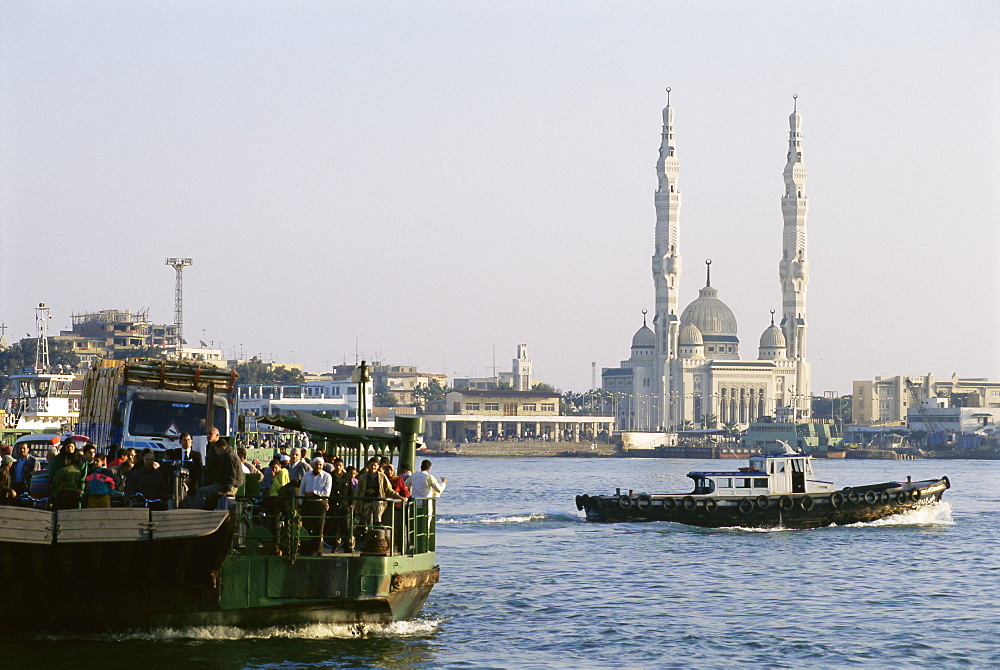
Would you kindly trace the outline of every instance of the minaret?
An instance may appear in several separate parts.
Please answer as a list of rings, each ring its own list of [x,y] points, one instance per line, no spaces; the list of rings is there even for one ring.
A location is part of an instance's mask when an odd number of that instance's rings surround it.
[[[781,201],[783,221],[782,259],[779,265],[779,273],[783,296],[781,328],[785,337],[788,359],[796,361],[795,419],[807,418],[811,399],[811,387],[806,345],[807,322],[806,317],[806,293],[809,271],[806,255],[806,219],[809,201],[804,192],[807,173],[802,157],[801,117],[797,111],[797,94],[793,110],[789,118],[790,129],[786,165],[783,172],[785,191]]]
[[[663,121],[661,141],[656,169],[658,184],[654,199],[656,213],[655,248],[652,260],[652,269],[655,291],[655,312],[653,320],[653,328],[656,335],[656,367],[654,378],[659,401],[656,405],[660,414],[656,425],[665,427],[671,423],[671,417],[665,410],[669,405],[670,392],[667,362],[677,356],[678,316],[678,297],[681,260],[679,253],[679,214],[681,202],[681,194],[677,186],[679,166],[675,147],[673,113],[669,100],[670,88],[667,88],[667,105],[663,110]]]

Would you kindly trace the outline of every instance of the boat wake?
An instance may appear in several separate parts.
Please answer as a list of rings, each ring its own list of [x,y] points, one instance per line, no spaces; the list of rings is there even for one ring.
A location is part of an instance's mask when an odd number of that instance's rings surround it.
[[[551,511],[544,512],[506,513],[495,512],[446,516],[441,514],[437,521],[438,525],[504,524],[513,524],[547,522],[557,521],[562,522],[570,521],[575,522],[581,522],[582,518],[577,515],[563,512]]]
[[[86,635],[44,635],[37,638],[42,641],[80,639],[99,642],[156,641],[219,641],[285,639],[309,640],[344,639],[364,637],[373,638],[392,638],[421,637],[435,633],[443,620],[417,619],[383,624],[314,624],[292,627],[272,627],[257,629],[247,629],[225,626],[206,626],[175,628],[166,628]]]
[[[952,516],[952,509],[950,503],[943,501],[939,501],[897,514],[870,522],[862,522],[845,526],[846,527],[870,527],[912,525],[929,525],[934,524],[949,525],[954,523]]]
[[[952,509],[949,503],[944,500],[928,504],[897,514],[877,520],[844,525],[843,528],[857,528],[891,526],[926,525],[949,525],[954,523],[952,516]],[[720,530],[735,530],[750,533],[765,533],[784,532],[798,530],[780,527],[762,528],[754,528],[738,526],[721,527]],[[826,528],[838,527],[834,524]],[[821,528],[811,530],[823,530]]]

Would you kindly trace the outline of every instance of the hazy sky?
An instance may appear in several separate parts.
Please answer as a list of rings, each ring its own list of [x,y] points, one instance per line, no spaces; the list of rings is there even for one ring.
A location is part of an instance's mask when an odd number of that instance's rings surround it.
[[[666,87],[670,85],[681,171],[681,304],[693,301],[704,282],[703,259],[712,258],[713,284],[738,317],[742,356],[753,359],[771,309],[780,309],[781,180],[794,92],[803,120],[811,279],[808,291],[809,348],[814,392],[850,392],[850,381],[879,375],[922,374],[1000,377],[1000,225],[1000,2],[318,2],[0,2],[0,317],[13,341],[34,330],[34,305],[49,303],[55,329],[68,329],[70,312],[147,307],[155,323],[173,322],[174,270],[163,264],[167,256],[191,256],[195,264],[185,271],[185,333],[188,341],[209,340],[226,351],[302,363],[313,371],[361,356],[461,376],[491,374],[494,344],[499,367],[509,369],[516,343],[528,343],[537,378],[570,390],[589,389],[592,367],[618,366],[653,299],[650,258],[653,251],[655,170]]]

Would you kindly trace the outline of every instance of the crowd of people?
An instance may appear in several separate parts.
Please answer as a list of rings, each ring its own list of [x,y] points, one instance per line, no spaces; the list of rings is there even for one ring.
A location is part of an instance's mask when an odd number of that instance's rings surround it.
[[[283,447],[266,468],[258,468],[257,462],[248,462],[246,448],[234,448],[212,427],[207,433],[206,457],[192,447],[192,436],[186,433],[179,435],[179,457],[166,466],[151,449],[122,449],[111,462],[89,442],[79,445],[75,438],[67,438],[49,448],[47,473],[50,505],[55,510],[110,507],[112,497],[121,494],[157,509],[167,509],[167,499],[180,498],[189,508],[216,509],[220,499],[235,496],[248,474],[261,474],[260,488],[265,516],[274,533],[276,520],[297,496],[302,522],[311,539],[302,549],[304,554],[321,554],[326,530],[334,551],[354,552],[356,535],[373,528],[390,524],[394,508],[407,499],[438,498],[444,490],[448,479],[437,480],[430,472],[432,461],[424,460],[416,474],[404,469],[397,474],[388,457],[372,457],[360,473],[337,456],[329,461],[322,449],[316,449],[311,460],[304,459],[304,449]],[[18,498],[30,495],[32,480],[42,468],[25,443],[20,444],[16,456],[5,453],[0,460],[0,504],[15,504]],[[184,469],[189,475],[185,478],[175,476]]]

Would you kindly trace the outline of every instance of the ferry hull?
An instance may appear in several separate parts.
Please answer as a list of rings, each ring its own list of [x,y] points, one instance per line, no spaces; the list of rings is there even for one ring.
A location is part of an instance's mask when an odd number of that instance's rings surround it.
[[[851,487],[828,493],[792,494],[751,497],[723,497],[707,495],[640,495],[578,496],[578,507],[585,511],[587,520],[595,522],[630,522],[667,521],[703,527],[730,527],[802,529],[873,521],[939,501],[951,482],[945,479],[900,484],[892,482],[861,487]]]

